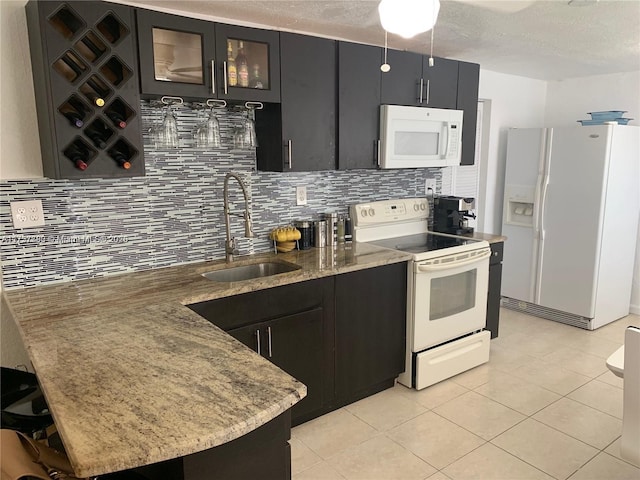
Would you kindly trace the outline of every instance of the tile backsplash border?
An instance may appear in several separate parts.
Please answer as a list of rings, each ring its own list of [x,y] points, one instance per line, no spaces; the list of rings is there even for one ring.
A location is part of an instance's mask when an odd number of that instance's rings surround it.
[[[432,178],[441,183],[442,169],[364,170],[287,173],[259,172],[255,170],[255,152],[230,149],[233,128],[241,122],[241,114],[232,110],[217,111],[223,140],[223,148],[208,151],[195,149],[192,133],[203,114],[184,107],[177,111],[182,148],[171,150],[157,149],[152,145],[148,130],[161,114],[142,102],[142,115],[146,173],[144,177],[108,179],[66,180],[37,179],[0,182],[0,258],[2,266],[3,288],[8,290],[223,258],[225,236],[222,191],[224,175],[229,171],[237,172],[245,179],[250,192],[255,239],[238,239],[241,254],[269,251],[268,233],[272,228],[300,219],[317,219],[324,212],[347,212],[348,204],[402,197],[424,196],[425,179]],[[13,229],[10,211],[10,201],[42,199],[46,225],[38,228]],[[232,181],[229,188],[233,208],[242,209],[242,193]],[[295,186],[307,186],[308,205],[296,207]],[[243,231],[240,219],[232,218],[232,233],[240,237]]]

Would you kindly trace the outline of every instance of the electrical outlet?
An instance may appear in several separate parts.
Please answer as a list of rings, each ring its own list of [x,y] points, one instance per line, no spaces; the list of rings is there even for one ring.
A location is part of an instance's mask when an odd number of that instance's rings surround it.
[[[306,186],[297,186],[296,189],[296,205],[300,206],[302,205],[306,205],[307,203],[307,190]]]
[[[432,189],[432,193],[435,194],[436,192],[436,179],[432,178],[428,178],[426,179],[425,180],[425,194],[430,194],[429,189]]]
[[[41,200],[33,200],[29,201],[25,201],[11,202],[10,204],[13,223],[14,228],[19,229],[33,227],[44,226],[45,223],[42,204]]]

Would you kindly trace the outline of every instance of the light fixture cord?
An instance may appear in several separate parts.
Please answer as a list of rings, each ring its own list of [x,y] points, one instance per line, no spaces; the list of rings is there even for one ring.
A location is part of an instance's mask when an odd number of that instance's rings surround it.
[[[384,54],[384,64],[387,64],[387,43],[388,33],[385,29],[385,37]]]
[[[434,37],[435,23],[431,29],[431,35],[430,50],[429,67],[433,67],[434,65],[433,50]],[[435,2],[433,2],[433,12],[435,18]]]

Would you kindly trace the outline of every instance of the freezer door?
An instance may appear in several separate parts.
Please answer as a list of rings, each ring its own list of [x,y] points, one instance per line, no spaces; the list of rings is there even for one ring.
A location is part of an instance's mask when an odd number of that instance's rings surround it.
[[[505,192],[503,210],[502,232],[508,239],[504,247],[502,295],[524,301],[533,302],[534,298],[537,271],[538,243],[537,216],[539,204],[536,197],[539,195],[544,165],[545,140],[547,133],[545,129],[514,129],[508,130],[507,156],[505,178]]]
[[[601,244],[605,189],[608,174],[610,139],[610,130],[605,127],[555,128],[551,137],[550,150],[547,167],[547,174],[543,182],[541,221],[541,249],[536,304],[590,318],[595,316],[595,294]]]

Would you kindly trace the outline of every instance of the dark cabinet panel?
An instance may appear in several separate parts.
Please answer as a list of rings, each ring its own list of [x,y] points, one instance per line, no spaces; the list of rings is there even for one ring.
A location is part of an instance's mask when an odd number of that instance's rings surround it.
[[[382,60],[382,49],[378,47],[344,42],[338,42],[338,166],[339,170],[377,168],[379,149],[379,112],[381,89],[381,74],[380,67]]]
[[[295,378],[307,386],[307,396],[292,407],[292,420],[295,425],[309,418],[310,414],[318,411],[332,398],[333,379],[327,374],[333,370],[326,364],[324,314],[322,307],[312,310],[282,317],[266,322],[229,330],[228,333],[281,368]]]
[[[503,252],[504,242],[490,243],[492,254],[489,267],[489,289],[487,303],[487,311],[486,328],[491,331],[491,338],[498,338],[500,308],[502,265]]]
[[[364,392],[370,393],[370,388],[386,383],[393,384],[393,380],[404,370],[406,330],[407,263],[400,263],[336,276],[336,397],[341,404],[348,403],[362,397]]]
[[[217,97],[223,99],[268,102],[280,102],[280,70],[279,35],[278,31],[272,31],[217,23],[215,27],[217,71]]]
[[[456,108],[458,73],[458,61],[434,57],[434,65],[429,67],[429,57],[411,52],[388,50],[388,62],[391,67],[390,71],[382,74],[382,89],[381,104],[387,104],[430,107],[435,108]]]
[[[480,65],[466,62],[459,62],[457,97],[457,110],[464,110],[463,119],[462,144],[461,165],[473,165],[475,161],[476,134],[479,80],[479,75]]]
[[[50,178],[128,177],[144,175],[144,159],[142,149],[136,50],[136,33],[133,10],[127,6],[103,2],[84,2],[30,1],[26,6],[27,20],[44,175]]]
[[[294,424],[299,424],[324,412],[334,399],[334,314],[333,277],[305,282],[189,305],[190,308],[223,329],[250,348],[263,356],[306,385],[308,392],[306,397],[292,408],[292,420]]]
[[[423,77],[424,90],[422,106],[437,108],[441,108],[456,109],[458,89],[458,61],[434,57],[434,62],[433,66],[429,66],[429,56],[423,56]]]
[[[258,137],[257,159],[258,169],[266,171],[311,171],[335,169],[336,129],[336,41],[288,33],[281,33],[280,38],[281,82],[281,104],[269,104],[262,110],[256,110],[256,129]]]
[[[381,91],[381,103],[384,104],[418,106],[422,104],[424,93],[424,84],[422,77],[422,70],[423,56],[417,53],[394,50],[388,50],[388,62],[391,67],[390,71],[382,74]]]
[[[214,23],[180,16],[141,9],[136,9],[141,90],[143,97],[178,96],[185,98],[212,98],[216,97],[213,77],[215,57],[215,36]]]

